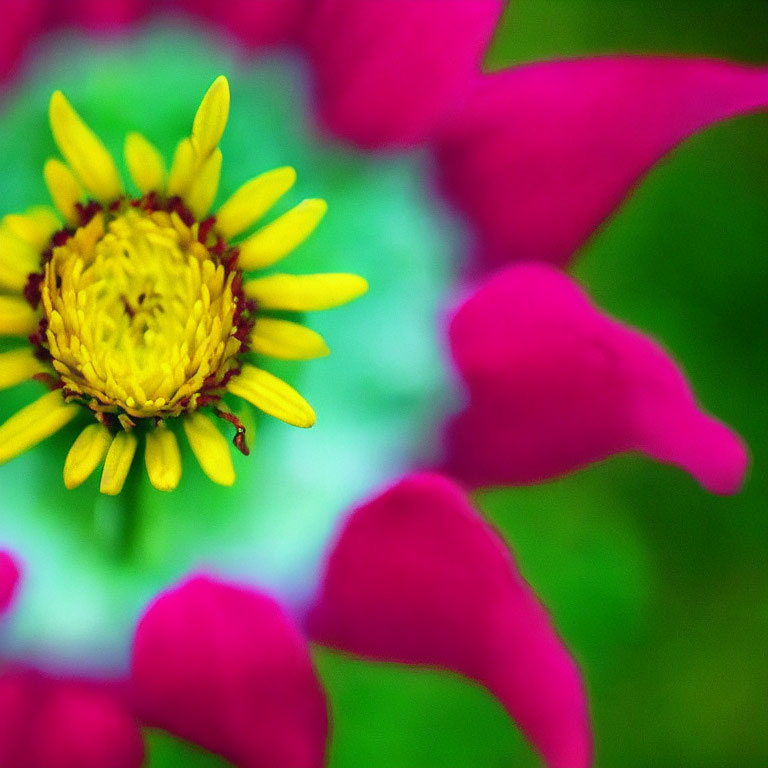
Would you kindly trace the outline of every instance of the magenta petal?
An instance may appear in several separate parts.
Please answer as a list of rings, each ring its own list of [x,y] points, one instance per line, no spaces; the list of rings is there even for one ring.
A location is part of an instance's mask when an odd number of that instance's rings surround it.
[[[0,82],[13,72],[31,36],[40,28],[43,23],[45,0],[3,0],[0,4]]]
[[[321,119],[332,131],[366,147],[420,142],[427,136],[440,116],[470,81],[471,74],[479,71],[483,55],[503,6],[500,0],[318,0],[315,9],[307,22],[307,46],[316,69],[318,103]]]
[[[273,600],[257,592],[231,586],[200,575],[157,597],[139,623],[134,646],[132,670],[137,706],[147,722],[223,756],[241,768],[319,768],[323,765],[327,727],[327,716],[324,695],[315,676],[305,639]]]
[[[504,270],[491,279],[460,308],[451,322],[450,339],[454,358],[469,390],[469,404],[447,429],[448,471],[474,485],[519,484],[538,482],[622,451],[636,450],[689,471],[708,491],[731,494],[740,488],[748,461],[744,445],[734,433],[699,409],[683,376],[660,348],[639,333],[616,322],[594,308],[578,285],[555,268],[541,264],[524,264]]]
[[[148,12],[150,5],[150,0],[67,0],[61,3],[54,0],[49,5],[49,12],[48,23],[52,25],[81,26],[91,30],[106,31],[114,31],[140,19]]]
[[[0,676],[0,765],[4,768],[139,768],[143,761],[143,745],[139,729],[118,698],[100,687],[84,682],[53,680],[31,671],[11,670]]]
[[[6,552],[0,550],[0,616],[9,609],[15,595],[20,577],[20,570],[15,560]]]
[[[485,239],[485,261],[497,264],[522,259],[537,259],[564,265],[654,163],[685,138],[717,121],[768,106],[768,70],[714,61],[631,57],[607,58],[540,63],[477,78],[474,91],[444,125],[440,153],[445,191],[477,224]]]
[[[553,768],[579,768],[590,765],[591,743],[584,691],[576,666],[551,626],[550,619],[517,569],[502,541],[471,507],[460,489],[439,475],[412,475],[352,514],[331,553],[321,590],[310,616],[311,637],[327,645],[374,659],[428,665],[451,669],[478,681],[492,691]]]

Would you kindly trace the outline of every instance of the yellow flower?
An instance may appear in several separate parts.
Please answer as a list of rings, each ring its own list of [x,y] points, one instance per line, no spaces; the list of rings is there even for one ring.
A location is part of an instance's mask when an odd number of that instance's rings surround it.
[[[66,162],[52,157],[43,172],[57,212],[45,206],[5,218],[0,226],[0,335],[28,337],[30,346],[0,354],[0,389],[35,377],[51,390],[0,425],[0,463],[4,463],[54,433],[78,415],[89,410],[96,420],[84,428],[73,444],[64,464],[64,482],[69,489],[85,481],[103,461],[100,490],[111,495],[121,491],[143,433],[147,471],[153,486],[164,491],[177,487],[182,471],[179,445],[166,420],[180,417],[189,443],[203,470],[216,484],[231,485],[235,477],[228,443],[202,409],[230,422],[236,427],[235,445],[247,455],[243,425],[220,398],[227,392],[292,425],[309,428],[316,420],[311,406],[289,384],[247,361],[249,353],[299,361],[319,357],[330,352],[321,336],[300,324],[265,314],[270,310],[305,311],[331,308],[353,300],[368,290],[366,280],[354,274],[272,275],[247,279],[243,274],[271,266],[308,238],[328,208],[323,200],[307,199],[249,236],[243,236],[295,182],[296,172],[289,166],[268,171],[247,182],[211,216],[207,215],[217,192],[222,159],[218,145],[227,121],[230,95],[227,80],[220,76],[207,92],[195,116],[191,136],[179,142],[169,174],[159,151],[139,133],[126,136],[125,161],[140,197],[127,196],[114,159],[59,91],[50,100],[52,134]]]

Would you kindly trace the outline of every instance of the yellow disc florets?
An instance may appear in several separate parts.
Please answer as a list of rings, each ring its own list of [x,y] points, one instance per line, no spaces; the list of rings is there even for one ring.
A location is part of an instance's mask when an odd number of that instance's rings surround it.
[[[235,271],[228,269],[220,255],[209,252],[198,224],[187,226],[177,212],[155,211],[146,205],[128,206],[118,213],[98,212],[61,245],[53,248],[40,287],[46,329],[43,345],[48,350],[67,396],[84,400],[97,413],[116,413],[121,417],[172,417],[211,401],[237,370],[237,358],[253,320]]]
[[[149,479],[161,491],[177,487],[182,471],[177,431],[169,422],[176,416],[202,469],[216,483],[232,485],[235,473],[226,440],[204,410],[235,425],[234,446],[248,454],[244,426],[222,398],[241,398],[262,411],[294,426],[311,427],[316,419],[313,409],[295,389],[260,366],[260,355],[299,361],[326,355],[329,351],[321,336],[298,322],[269,314],[327,309],[349,302],[367,290],[367,281],[353,274],[246,276],[275,264],[308,238],[327,210],[324,200],[307,199],[260,227],[255,224],[293,184],[297,175],[290,166],[267,171],[245,183],[214,213],[209,212],[217,191],[223,157],[218,145],[227,121],[230,95],[227,80],[220,76],[207,92],[195,116],[190,137],[180,140],[169,172],[158,149],[139,133],[126,136],[125,159],[137,195],[126,190],[113,157],[59,91],[53,94],[49,108],[53,136],[66,162],[51,157],[43,172],[57,211],[42,206],[0,222],[0,334],[29,339],[25,345],[0,354],[0,390],[34,377],[51,390],[0,425],[0,465],[89,410],[95,416],[73,443],[64,464],[64,482],[70,489],[85,481],[102,461],[101,492],[120,493],[142,436]]]

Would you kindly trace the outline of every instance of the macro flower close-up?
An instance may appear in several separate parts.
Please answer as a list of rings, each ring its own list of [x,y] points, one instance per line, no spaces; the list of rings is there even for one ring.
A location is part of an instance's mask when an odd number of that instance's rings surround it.
[[[306,359],[328,354],[321,336],[291,321],[265,316],[263,310],[305,311],[332,308],[356,298],[368,288],[362,278],[349,274],[279,275],[245,281],[243,273],[273,265],[310,234],[327,208],[323,200],[307,199],[236,245],[231,241],[254,223],[295,181],[295,172],[290,166],[265,172],[245,184],[209,218],[209,209],[217,191],[222,159],[218,144],[226,124],[230,100],[227,78],[219,77],[210,88],[196,114],[190,138],[179,143],[169,175],[158,150],[139,133],[129,134],[125,146],[125,161],[141,197],[127,200],[114,160],[58,90],[50,101],[50,120],[55,139],[69,166],[54,158],[45,163],[45,179],[65,228],[61,228],[56,212],[45,207],[6,219],[5,289],[23,293],[2,298],[3,333],[29,337],[31,349],[10,351],[1,358],[9,387],[31,377],[50,383],[52,391],[7,421],[0,430],[4,462],[58,430],[77,415],[76,402],[90,408],[97,423],[85,428],[73,445],[64,466],[64,483],[69,489],[81,484],[104,459],[100,491],[113,496],[121,492],[136,450],[136,426],[150,424],[146,437],[146,467],[154,488],[173,491],[181,478],[181,458],[175,434],[164,425],[168,418],[184,416],[184,430],[203,470],[215,482],[228,486],[235,480],[224,439],[201,417],[204,406],[236,426],[235,447],[248,455],[244,426],[220,401],[225,391],[292,425],[311,428],[316,417],[311,407],[290,385],[240,358],[249,351],[286,359]]]
[[[5,0],[0,44],[0,764],[3,768],[431,766],[761,766],[768,753],[762,721],[765,631],[765,368],[760,329],[766,289],[768,50],[755,30],[768,19],[758,0],[747,0],[728,12],[677,0],[673,5],[550,0],[242,0],[222,5],[205,0]]]

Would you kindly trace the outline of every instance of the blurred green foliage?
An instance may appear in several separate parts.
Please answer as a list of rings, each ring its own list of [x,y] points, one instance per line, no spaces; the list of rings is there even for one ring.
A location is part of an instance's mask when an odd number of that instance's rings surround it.
[[[493,67],[542,59],[613,53],[708,56],[728,58],[765,64],[767,55],[768,3],[762,0],[510,0],[488,57]]]

